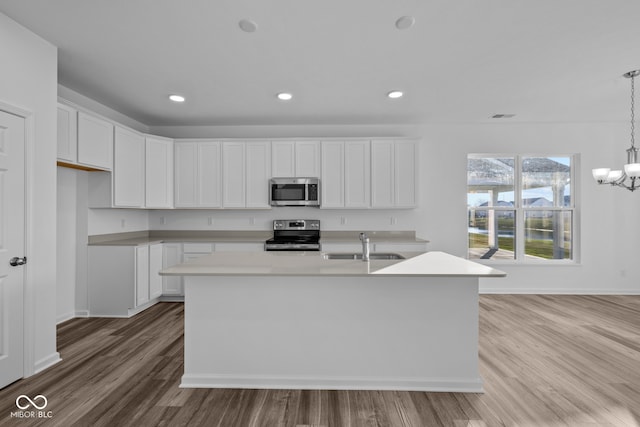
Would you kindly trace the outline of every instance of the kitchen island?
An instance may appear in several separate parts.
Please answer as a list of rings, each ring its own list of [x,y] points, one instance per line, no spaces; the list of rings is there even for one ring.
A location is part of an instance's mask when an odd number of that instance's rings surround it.
[[[501,277],[506,273],[441,252],[405,253],[405,260],[328,260],[322,252],[262,252],[242,253],[217,252],[204,257],[163,270],[160,274],[185,276],[185,340],[184,373],[180,387],[408,390],[474,392],[483,391],[478,368],[478,281],[480,277]]]

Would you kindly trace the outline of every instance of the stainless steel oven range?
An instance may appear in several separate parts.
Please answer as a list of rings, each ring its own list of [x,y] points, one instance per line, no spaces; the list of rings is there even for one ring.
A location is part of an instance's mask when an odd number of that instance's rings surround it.
[[[265,251],[320,251],[320,220],[298,220],[274,220],[273,225],[274,236],[265,242]]]

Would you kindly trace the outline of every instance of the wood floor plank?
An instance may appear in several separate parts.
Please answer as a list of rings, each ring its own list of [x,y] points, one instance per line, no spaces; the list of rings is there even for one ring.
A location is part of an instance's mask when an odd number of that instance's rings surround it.
[[[312,427],[375,426],[380,427],[469,426],[473,427],[522,426],[593,426],[640,427],[640,296],[485,295],[480,298],[480,323],[479,362],[486,392],[476,394],[385,391],[190,389],[179,388],[183,367],[183,306],[179,303],[160,303],[131,319],[73,319],[58,326],[58,345],[63,361],[42,373],[0,389],[0,426],[131,426]],[[47,396],[51,419],[11,419],[10,414],[16,410],[15,399],[22,394]]]

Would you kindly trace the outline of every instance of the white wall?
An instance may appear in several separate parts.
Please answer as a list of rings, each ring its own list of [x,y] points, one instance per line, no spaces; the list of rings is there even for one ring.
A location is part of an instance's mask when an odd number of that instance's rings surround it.
[[[424,127],[424,139],[428,147],[423,158],[423,182],[432,184],[425,186],[424,220],[418,225],[421,233],[425,233],[432,242],[431,249],[440,249],[464,257],[466,249],[466,157],[468,153],[537,153],[580,154],[580,163],[577,178],[575,195],[580,207],[577,220],[579,263],[573,266],[514,266],[503,263],[496,266],[508,273],[507,279],[482,279],[481,290],[486,292],[593,293],[640,293],[640,270],[633,250],[628,250],[640,235],[637,218],[640,196],[619,188],[597,186],[591,176],[591,169],[600,165],[622,165],[625,160],[625,149],[629,146],[627,125],[618,124],[501,124],[491,125],[436,125]]]
[[[29,178],[30,206],[28,249],[29,266],[26,281],[26,325],[33,325],[25,330],[27,345],[27,375],[59,361],[59,355],[56,351],[56,305],[51,302],[56,300],[56,137],[57,115],[56,111],[57,95],[57,51],[55,47],[0,13],[0,49],[2,60],[0,68],[0,100],[33,112],[34,127],[26,132],[32,132],[33,144],[30,168],[32,174]]]
[[[89,209],[88,214],[88,235],[94,235],[129,232],[149,230],[149,224],[148,213],[146,210],[126,209]]]

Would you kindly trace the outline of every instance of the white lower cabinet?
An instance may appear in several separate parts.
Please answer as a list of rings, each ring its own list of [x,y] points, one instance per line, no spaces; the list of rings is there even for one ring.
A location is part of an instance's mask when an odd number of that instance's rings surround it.
[[[149,298],[154,299],[160,297],[163,292],[163,277],[158,273],[163,269],[164,255],[164,244],[154,244],[149,246]]]
[[[167,268],[179,264],[183,262],[183,256],[182,243],[163,243],[163,262],[162,267]],[[162,294],[166,296],[180,296],[184,295],[182,276],[162,276]]]
[[[89,315],[93,317],[129,317],[147,308],[157,301],[162,284],[161,277],[157,274],[162,264],[162,244],[134,246],[88,246],[88,295]]]
[[[136,307],[146,303],[149,301],[149,247],[147,246],[141,246],[135,248],[136,272],[135,277],[136,303]]]

